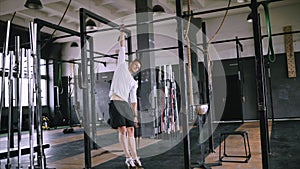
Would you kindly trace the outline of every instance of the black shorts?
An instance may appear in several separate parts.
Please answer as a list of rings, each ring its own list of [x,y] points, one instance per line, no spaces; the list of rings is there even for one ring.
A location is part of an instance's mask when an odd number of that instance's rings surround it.
[[[110,104],[109,102],[109,107],[110,123],[111,127],[115,129],[122,126],[130,127],[134,127],[134,118],[133,111],[131,107],[128,102],[116,100],[111,100]]]

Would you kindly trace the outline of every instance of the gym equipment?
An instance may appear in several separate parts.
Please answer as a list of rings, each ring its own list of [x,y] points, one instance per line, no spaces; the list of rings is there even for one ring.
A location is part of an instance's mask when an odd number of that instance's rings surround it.
[[[255,63],[256,71],[257,93],[257,98],[258,112],[260,116],[260,129],[262,160],[262,168],[264,169],[268,169],[269,167],[269,152],[268,147],[269,149],[268,127],[266,101],[266,86],[265,81],[266,83],[265,74],[264,59],[263,54],[261,32],[260,21],[258,11],[258,4],[257,0],[251,0],[251,11],[253,15],[253,23],[252,21],[253,29],[254,40],[255,54]]]
[[[2,71],[1,88],[1,94],[0,98],[1,96],[0,103],[0,128],[1,126],[1,121],[2,113],[5,102],[5,72],[6,62],[6,58],[8,54],[9,39],[9,35],[10,31],[11,22],[9,19],[7,22],[6,36],[4,45],[3,49],[2,58],[1,57],[2,61]]]
[[[22,148],[19,150],[19,148],[17,149],[11,149],[9,153],[10,153],[10,157],[12,157],[10,158],[18,156],[19,152],[17,151],[20,151],[21,149],[21,155],[31,154],[30,153],[30,148],[26,147],[27,148]],[[0,160],[5,159],[7,158],[8,152],[0,152]],[[44,149],[50,148],[50,144],[44,144],[43,146],[43,150]],[[35,153],[39,151],[38,147],[36,145],[33,149]]]
[[[247,163],[251,157],[251,154],[249,140],[247,131],[236,131],[232,132],[224,132],[220,134],[219,151],[219,161],[222,162],[238,162]],[[243,137],[244,145],[245,154],[244,156],[238,155],[228,155],[226,152],[226,137],[231,135],[239,135]],[[245,159],[244,161],[233,160],[223,159],[226,157],[242,158],[246,158]],[[223,146],[223,155],[222,152],[222,141],[224,141]]]
[[[33,87],[32,80],[32,65],[31,50],[29,49],[26,50],[27,68],[28,88],[28,99],[29,117],[29,139],[30,151],[30,155],[29,157],[31,169],[33,169],[34,163],[34,159],[33,154],[34,152],[33,147],[33,143],[34,135],[33,137],[34,131],[34,122],[33,99],[33,92],[32,90],[34,86]]]
[[[12,127],[11,120],[12,122],[12,117],[13,97],[13,84],[12,69],[12,65],[14,56],[13,51],[10,51],[8,57],[9,55],[9,62],[10,60],[9,67],[8,77],[9,81],[9,100],[10,104],[9,104],[8,121],[8,128],[7,150],[7,161],[6,168],[11,168],[10,159],[10,148],[13,148],[13,144],[11,144],[12,140],[13,140]]]
[[[21,101],[22,96],[23,76],[23,69],[24,71],[23,65],[26,65],[22,63],[25,55],[25,51],[23,48],[21,51],[20,46],[20,38],[18,35],[15,39],[16,43],[15,51],[16,55],[15,69],[17,72],[17,85],[16,100],[17,110],[19,115],[18,124],[18,164],[18,168],[21,168],[20,164],[21,162],[21,136],[22,126],[23,114],[22,99]]]

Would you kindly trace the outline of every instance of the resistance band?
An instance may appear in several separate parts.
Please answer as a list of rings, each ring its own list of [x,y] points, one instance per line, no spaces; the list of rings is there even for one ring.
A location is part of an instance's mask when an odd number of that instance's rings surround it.
[[[276,59],[274,52],[272,40],[271,26],[270,21],[270,17],[269,10],[268,6],[269,2],[263,2],[262,4],[264,8],[265,13],[265,17],[267,26],[268,38],[268,58],[270,62],[274,63]]]

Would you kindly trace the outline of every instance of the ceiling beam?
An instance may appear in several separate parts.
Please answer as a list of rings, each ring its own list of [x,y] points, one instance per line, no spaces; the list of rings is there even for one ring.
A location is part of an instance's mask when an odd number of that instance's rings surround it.
[[[73,0],[72,3],[73,6],[78,9],[83,8],[84,8],[105,18],[112,20],[114,20],[118,18],[112,11],[107,8],[106,8],[103,6],[97,6],[94,1],[88,0],[83,1],[81,0]]]
[[[135,12],[135,3],[133,1],[127,0],[123,0],[124,3],[123,3],[116,5],[115,3],[115,6],[118,6],[119,9],[115,12],[119,13],[126,12],[132,14],[136,13]]]
[[[25,11],[17,12],[18,15],[22,15],[28,18],[33,18],[31,19],[38,18],[54,24],[58,24],[60,19],[59,17],[49,17],[47,13],[43,12],[40,11],[40,12],[29,10],[23,10]],[[73,24],[62,22],[60,25],[76,31],[79,29],[78,24]],[[57,33],[59,34],[58,30]]]
[[[62,17],[65,9],[62,9],[61,6],[55,4],[51,4],[51,6],[44,6],[43,11],[47,12],[49,16],[56,16],[60,18]],[[73,22],[74,23],[79,23],[79,17],[78,13],[73,12],[69,10],[64,17],[65,20],[63,21],[71,23]]]
[[[196,8],[204,8],[206,4],[206,1],[208,0],[192,0],[192,3],[196,5]]]
[[[168,0],[156,0],[158,1],[153,1],[153,5],[159,4],[160,5],[164,8],[166,13],[170,14],[174,14],[176,10],[175,8],[175,4],[168,2]]]
[[[115,1],[111,0],[104,0],[101,2],[96,2],[96,4],[106,5],[110,5],[115,3]]]

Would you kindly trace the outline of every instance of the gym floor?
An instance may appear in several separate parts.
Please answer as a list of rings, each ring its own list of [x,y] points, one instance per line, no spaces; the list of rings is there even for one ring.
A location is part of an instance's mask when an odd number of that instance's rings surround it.
[[[50,148],[45,149],[45,153],[47,158],[47,167],[61,169],[80,169],[84,168],[84,154],[83,129],[79,127],[74,127],[74,133],[63,134],[63,128],[43,131],[44,139],[44,143],[50,144]],[[300,164],[300,146],[299,142],[300,134],[300,121],[294,120],[282,121],[269,122],[270,144],[270,148],[269,169],[281,169],[285,168],[292,169],[297,169]],[[221,166],[214,166],[215,169],[262,169],[260,136],[259,131],[260,130],[258,121],[253,122],[237,123],[225,123],[219,124],[214,134],[214,153],[206,153],[205,164],[217,163],[219,159],[219,147],[220,133],[224,132],[241,131],[248,131],[251,153],[251,158],[247,163],[223,162]],[[105,127],[97,132],[98,138],[103,140],[108,139],[114,140],[101,146],[102,147],[91,151],[92,160],[91,158],[93,168],[98,169],[124,168],[124,157],[120,146],[117,141],[117,135],[115,130]],[[172,169],[184,169],[184,152],[183,143],[181,142],[163,154],[150,157],[142,158],[144,168],[155,168],[166,169],[172,167]],[[233,135],[226,138],[226,153],[232,155],[245,155],[243,140],[241,136],[237,136]],[[200,158],[200,150],[198,142],[198,129],[193,127],[190,131],[191,161],[193,167]],[[146,148],[160,140],[156,139],[142,138],[139,142],[139,149]],[[2,134],[0,138],[0,148],[1,152],[7,151],[7,135]],[[25,167],[29,165],[29,155],[22,155],[22,166]],[[22,147],[28,147],[25,142],[28,142],[28,132],[24,132],[22,138]],[[17,156],[10,160],[13,167],[17,166]],[[1,168],[5,168],[6,159],[1,159]],[[235,158],[230,160],[244,160],[244,158]],[[204,145],[208,146],[208,142],[205,142]],[[15,139],[15,144],[18,142]]]

